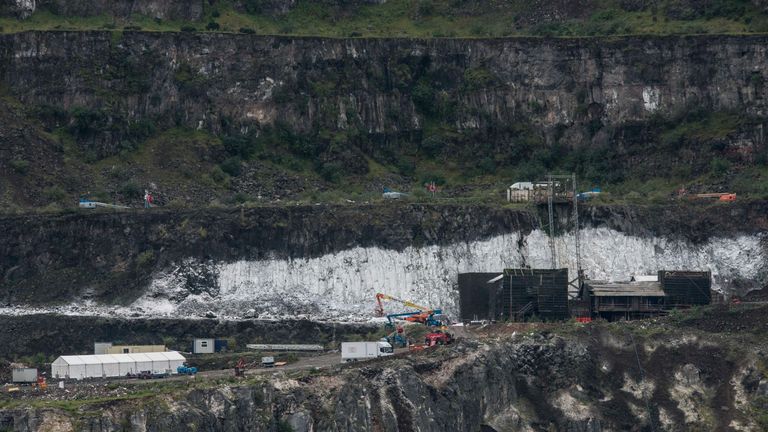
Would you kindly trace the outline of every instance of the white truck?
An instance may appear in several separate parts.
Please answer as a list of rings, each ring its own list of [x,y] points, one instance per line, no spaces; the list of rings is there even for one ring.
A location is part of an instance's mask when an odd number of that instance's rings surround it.
[[[393,349],[390,343],[383,341],[376,342],[342,342],[341,347],[341,356],[342,362],[348,362],[393,355]]]

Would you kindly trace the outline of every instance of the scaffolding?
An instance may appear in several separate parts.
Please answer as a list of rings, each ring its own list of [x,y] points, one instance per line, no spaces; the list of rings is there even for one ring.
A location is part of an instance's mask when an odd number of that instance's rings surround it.
[[[516,321],[523,321],[529,316],[534,314],[546,321],[568,319],[568,269],[536,269],[522,268],[520,269],[505,269],[503,283],[503,297],[509,301],[502,306],[505,310],[505,315]]]
[[[546,189],[542,188],[534,191],[534,202],[542,204],[546,198],[548,213],[549,248],[551,256],[550,265],[552,270],[559,267],[557,259],[554,207],[555,203],[566,203],[572,205],[572,213],[568,219],[572,222],[572,227],[574,235],[574,243],[577,277],[568,283],[580,291],[583,278],[583,272],[581,264],[580,243],[580,231],[578,201],[577,184],[576,174],[566,175],[558,175],[548,174],[546,182]],[[542,193],[543,189],[547,193]]]

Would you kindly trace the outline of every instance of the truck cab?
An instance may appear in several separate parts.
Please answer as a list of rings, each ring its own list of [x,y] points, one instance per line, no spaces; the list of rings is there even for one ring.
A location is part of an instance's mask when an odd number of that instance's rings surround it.
[[[389,342],[385,341],[379,341],[378,344],[379,352],[379,356],[384,356],[393,355],[394,351],[393,347],[392,346]]]

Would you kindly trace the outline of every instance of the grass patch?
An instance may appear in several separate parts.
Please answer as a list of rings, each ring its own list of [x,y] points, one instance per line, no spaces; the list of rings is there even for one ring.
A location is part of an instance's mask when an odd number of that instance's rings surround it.
[[[732,181],[733,189],[745,196],[761,199],[768,199],[768,166],[761,165],[744,168]]]
[[[62,400],[31,400],[7,399],[0,399],[0,409],[10,409],[26,407],[27,408],[57,408],[74,414],[87,407],[118,401],[124,401],[151,398],[157,395],[155,389],[144,389],[122,396],[92,398],[88,399]]]
[[[181,31],[182,27],[204,31],[265,34],[305,35],[334,37],[462,37],[547,36],[570,37],[641,34],[724,34],[760,33],[768,31],[768,16],[747,0],[714,0],[704,7],[686,9],[671,1],[662,1],[655,6],[645,5],[637,10],[624,9],[620,0],[601,0],[587,16],[554,22],[544,22],[535,18],[543,6],[520,0],[514,0],[501,7],[480,7],[451,0],[391,0],[381,4],[369,4],[335,7],[307,0],[302,0],[285,15],[274,15],[252,9],[250,13],[234,9],[231,2],[220,2],[215,8],[207,7],[205,15],[198,23],[167,21],[134,14],[130,19],[120,19],[109,16],[79,17],[62,17],[41,9],[27,19],[0,18],[2,32],[11,33],[29,30],[104,30]],[[574,16],[583,15],[581,10]]]
[[[715,112],[713,113],[694,115],[678,124],[673,128],[662,133],[661,138],[662,143],[666,146],[674,146],[686,141],[707,142],[724,139],[730,134],[736,131],[742,124],[742,120],[737,114],[721,112]]]

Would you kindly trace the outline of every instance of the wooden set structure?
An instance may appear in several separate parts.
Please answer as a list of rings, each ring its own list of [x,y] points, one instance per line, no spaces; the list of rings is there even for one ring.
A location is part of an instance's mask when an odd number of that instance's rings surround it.
[[[568,269],[505,269],[502,274],[494,273],[464,273],[459,275],[460,307],[462,320],[500,320],[523,321],[535,318],[547,321],[563,320],[573,317],[579,320],[604,319],[611,321],[639,319],[662,315],[673,309],[684,308],[711,303],[711,272],[660,270],[657,275],[637,281],[621,282],[584,280],[577,298],[568,300]]]
[[[661,270],[655,281],[612,282],[584,280],[580,298],[574,302],[578,305],[578,317],[588,316],[613,321],[646,318],[666,314],[669,310],[709,304],[711,300],[711,272],[677,271],[669,271]],[[574,312],[577,307],[571,307]],[[588,306],[588,311],[583,307]]]

